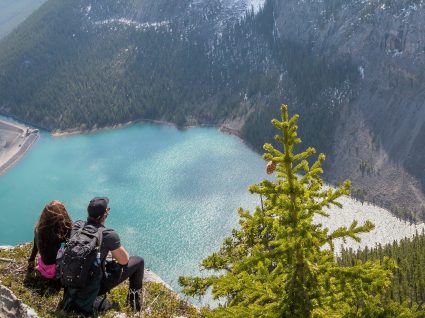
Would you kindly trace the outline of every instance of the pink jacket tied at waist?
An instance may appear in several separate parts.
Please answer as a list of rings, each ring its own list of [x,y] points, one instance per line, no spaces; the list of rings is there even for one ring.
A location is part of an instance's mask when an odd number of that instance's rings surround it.
[[[52,279],[56,277],[56,264],[49,265],[45,265],[43,262],[41,257],[39,256],[37,260],[37,264],[36,268],[43,277],[48,279]]]

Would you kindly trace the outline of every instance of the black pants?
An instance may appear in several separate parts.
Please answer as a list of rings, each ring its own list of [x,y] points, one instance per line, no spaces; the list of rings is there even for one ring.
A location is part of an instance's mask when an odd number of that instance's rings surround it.
[[[138,290],[142,288],[144,271],[144,258],[136,256],[131,256],[129,260],[128,264],[119,268],[112,269],[112,271],[108,271],[108,265],[107,268],[107,276],[102,279],[99,295],[103,295],[124,281],[129,277],[129,288],[133,290]]]

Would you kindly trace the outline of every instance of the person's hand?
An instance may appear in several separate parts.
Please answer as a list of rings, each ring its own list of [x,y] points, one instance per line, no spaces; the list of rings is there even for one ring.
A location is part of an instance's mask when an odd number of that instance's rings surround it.
[[[28,260],[28,264],[27,271],[30,273],[34,271],[35,265],[35,261],[33,260]]]
[[[269,174],[269,175],[273,173],[275,171],[276,167],[276,163],[272,161],[269,161],[267,165],[266,172],[267,170],[267,174]]]

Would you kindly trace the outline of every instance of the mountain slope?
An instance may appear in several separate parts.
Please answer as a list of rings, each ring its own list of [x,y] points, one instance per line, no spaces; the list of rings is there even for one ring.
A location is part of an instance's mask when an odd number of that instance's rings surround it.
[[[289,103],[291,111],[300,113],[303,119],[301,135],[306,142],[327,153],[330,158],[327,180],[336,183],[347,177],[353,179],[355,195],[390,208],[405,218],[423,218],[425,172],[423,143],[425,131],[424,80],[424,23],[425,7],[423,0],[377,1],[373,2],[332,0],[318,1],[280,1],[216,0],[212,1],[128,0],[80,1],[50,0],[0,44],[0,113],[11,115],[49,129],[84,129],[141,119],[161,119],[175,122],[179,125],[196,124],[225,125],[240,132],[241,136],[257,149],[274,135],[268,122],[277,115],[280,102]]]
[[[291,17],[282,15],[277,23],[281,29],[287,30],[284,36],[301,38],[305,42],[309,42],[317,54],[329,56],[348,56],[359,70],[360,78],[355,89],[355,97],[342,112],[342,119],[338,126],[336,136],[343,142],[335,142],[333,151],[338,162],[329,174],[330,180],[341,181],[341,176],[349,175],[357,188],[359,194],[376,203],[387,206],[403,215],[413,211],[422,216],[425,210],[423,190],[425,185],[425,153],[423,149],[425,144],[425,36],[425,2],[421,0],[415,1],[405,0],[403,1],[376,1],[372,2],[352,1],[348,5],[343,1],[327,1],[311,4],[307,10],[300,10],[297,1],[280,2],[279,12],[291,12]],[[294,16],[303,16],[304,22],[295,25],[287,21],[294,21]]]
[[[47,0],[2,0],[0,3],[0,39],[6,36],[11,31],[16,27],[23,21],[36,9],[43,3]]]

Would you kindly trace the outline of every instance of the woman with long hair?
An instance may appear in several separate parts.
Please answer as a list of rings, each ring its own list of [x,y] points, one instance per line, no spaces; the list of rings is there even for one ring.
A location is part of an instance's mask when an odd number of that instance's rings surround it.
[[[46,205],[42,212],[39,220],[35,227],[33,247],[31,255],[28,260],[29,264],[28,268],[30,272],[34,268],[34,264],[37,253],[40,255],[37,260],[37,264],[36,268],[44,278],[51,279],[56,278],[56,261],[58,252],[60,249],[62,244],[68,240],[70,236],[72,226],[72,222],[63,203],[59,201],[52,201]]]

